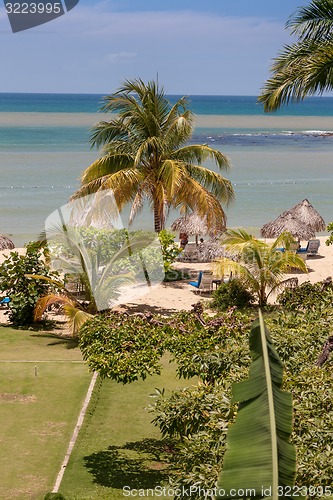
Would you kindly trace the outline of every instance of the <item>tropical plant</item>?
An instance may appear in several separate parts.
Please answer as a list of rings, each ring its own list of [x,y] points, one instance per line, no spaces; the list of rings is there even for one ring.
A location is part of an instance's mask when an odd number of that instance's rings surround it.
[[[277,298],[277,302],[286,310],[292,311],[299,310],[310,310],[319,309],[323,307],[330,307],[333,300],[333,295],[332,282],[325,285],[322,283],[311,283],[307,281],[294,288],[286,288]]]
[[[163,257],[165,274],[169,273],[172,269],[172,265],[175,261],[177,257],[183,250],[174,242],[175,235],[167,230],[163,229],[158,235],[161,246]]]
[[[241,308],[248,307],[254,302],[254,298],[253,294],[249,291],[241,280],[234,278],[225,283],[223,282],[213,293],[213,299],[211,303],[210,302],[210,307],[220,310],[225,310],[229,308],[235,306]]]
[[[51,291],[54,293],[59,289],[56,281],[59,277],[58,273],[50,270],[49,266],[45,263],[45,256],[42,250],[39,249],[32,243],[27,246],[24,256],[15,251],[11,252],[10,254],[0,266],[0,288],[10,299],[8,312],[10,321],[15,325],[20,326],[31,324],[34,322],[34,310],[37,303],[40,298]],[[32,280],[28,278],[29,273],[39,275],[40,279]]]
[[[220,203],[227,203],[233,199],[234,194],[231,182],[218,173],[204,167],[200,164],[208,159],[212,159],[220,169],[228,169],[230,160],[223,154],[207,145],[187,144],[193,132],[193,115],[187,107],[189,103],[184,96],[173,105],[167,100],[164,90],[155,81],[149,81],[146,85],[141,79],[125,81],[118,91],[106,97],[102,111],[118,114],[110,121],[102,121],[93,128],[91,141],[92,146],[103,147],[102,156],[84,171],[81,178],[81,186],[72,198],[76,199],[103,190],[112,190],[118,209],[122,210],[127,203],[131,202],[130,223],[141,209],[146,199],[150,202],[154,216],[154,228],[157,233],[164,229],[166,217],[169,207],[184,209],[188,208],[207,218],[208,225],[217,220],[225,221],[225,215]]]
[[[303,6],[286,22],[286,27],[291,29],[291,33],[298,36],[298,41],[291,45],[285,46],[283,51],[276,57],[272,66],[272,76],[267,80],[259,97],[259,102],[263,103],[265,111],[274,111],[292,99],[298,101],[303,99],[307,96],[332,90],[333,86],[333,0],[313,0],[309,6]]]
[[[327,227],[327,231],[331,232],[331,233],[329,237],[326,241],[327,242],[325,242],[327,246],[332,245],[333,243],[333,223],[331,223],[333,222],[329,223]]]
[[[269,293],[282,287],[284,283],[284,273],[290,272],[291,267],[307,272],[307,268],[303,260],[295,253],[287,249],[294,240],[289,233],[283,233],[271,244],[255,238],[243,229],[234,230],[230,229],[226,231],[223,242],[228,252],[233,255],[233,259],[225,257],[217,260],[213,265],[213,273],[218,276],[223,276],[231,271],[242,280],[249,290],[251,290],[257,297],[259,305],[266,305]],[[283,251],[278,250],[281,245],[285,250]]]
[[[289,439],[292,431],[292,399],[291,394],[281,390],[283,379],[283,366],[274,347],[270,336],[265,326],[261,312],[259,309],[259,320],[252,325],[249,339],[252,362],[250,367],[248,380],[233,384],[233,402],[239,402],[238,413],[234,424],[228,429],[227,440],[227,447],[223,462],[223,467],[217,486],[217,499],[243,498],[247,496],[264,497],[265,491],[271,493],[265,495],[275,500],[285,495],[288,486],[291,490],[294,485],[296,470],[296,452],[295,445],[290,443]],[[251,496],[240,492],[251,491]]]
[[[61,270],[65,280],[53,282],[61,292],[46,294],[38,300],[35,309],[35,319],[39,320],[50,306],[57,304],[61,305],[71,325],[73,334],[77,334],[82,325],[95,314],[99,311],[110,308],[112,302],[120,296],[122,286],[132,284],[135,280],[135,270],[150,282],[150,277],[146,275],[145,262],[141,252],[149,243],[146,234],[143,242],[140,238],[130,238],[127,233],[126,243],[116,249],[111,257],[105,263],[105,250],[103,253],[103,244],[98,245],[94,248],[86,247],[77,229],[66,226],[62,228],[54,228],[49,233],[49,257],[57,268]],[[75,276],[77,282],[83,285],[85,299],[82,303],[73,292],[69,290],[66,284],[67,275]],[[50,282],[49,279],[32,273],[28,276],[32,279],[43,279]],[[133,267],[129,270],[129,259]],[[162,270],[160,276],[164,275]]]
[[[79,346],[82,352],[83,357],[88,363],[91,370],[98,371],[101,377],[112,379],[125,384],[140,379],[144,379],[148,376],[161,371],[160,358],[164,352],[163,331],[157,324],[154,328],[145,318],[137,316],[128,316],[114,312],[107,315],[98,315],[86,323],[81,329]]]

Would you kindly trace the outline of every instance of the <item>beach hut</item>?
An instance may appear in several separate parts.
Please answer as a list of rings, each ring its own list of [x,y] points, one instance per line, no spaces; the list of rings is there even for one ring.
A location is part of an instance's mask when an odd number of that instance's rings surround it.
[[[180,233],[186,234],[189,236],[194,235],[196,239],[196,244],[198,244],[198,235],[204,235],[215,236],[222,233],[226,227],[226,220],[220,220],[215,222],[214,226],[208,227],[207,221],[207,217],[202,217],[195,213],[191,213],[177,219],[172,223],[171,228],[172,231],[176,231]]]
[[[276,238],[282,233],[288,231],[296,238],[299,240],[307,240],[314,237],[317,231],[323,231],[326,227],[325,221],[306,198],[304,200],[280,215],[274,220],[264,225],[261,229],[261,235],[266,238]]]
[[[15,247],[15,245],[11,239],[6,236],[2,235],[0,235],[0,250],[10,249],[14,249]]]

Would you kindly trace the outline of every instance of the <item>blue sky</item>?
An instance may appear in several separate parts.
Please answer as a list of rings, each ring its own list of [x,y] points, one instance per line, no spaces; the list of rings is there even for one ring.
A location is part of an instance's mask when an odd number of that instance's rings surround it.
[[[153,79],[157,75],[169,94],[257,95],[269,73],[271,62],[281,48],[294,41],[284,26],[287,19],[301,5],[308,5],[309,1],[299,0],[205,0],[80,0],[79,4],[65,15],[47,24],[25,31],[13,34],[3,6],[0,7],[0,53],[2,63],[0,85],[0,92],[44,92],[111,93],[127,78]]]

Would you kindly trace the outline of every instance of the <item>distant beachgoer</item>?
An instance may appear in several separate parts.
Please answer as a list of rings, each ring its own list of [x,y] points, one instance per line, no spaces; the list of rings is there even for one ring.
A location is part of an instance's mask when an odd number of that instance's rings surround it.
[[[188,235],[186,233],[182,233],[181,235],[180,233],[180,244],[181,248],[183,248],[184,249],[188,243]]]

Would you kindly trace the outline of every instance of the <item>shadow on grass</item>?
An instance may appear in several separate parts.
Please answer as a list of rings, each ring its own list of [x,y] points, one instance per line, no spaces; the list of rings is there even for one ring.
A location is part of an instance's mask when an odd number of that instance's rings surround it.
[[[94,477],[94,483],[110,488],[121,489],[125,486],[135,489],[145,489],[154,488],[167,480],[167,467],[166,454],[171,452],[171,448],[166,441],[153,439],[144,439],[137,442],[131,442],[127,443],[123,446],[111,446],[106,450],[84,457],[85,462],[85,466]]]
[[[50,342],[46,345],[51,346],[64,345],[68,350],[70,349],[74,349],[78,347],[78,339],[72,337],[60,335],[49,333],[43,333],[45,334],[30,335],[33,337],[44,338],[48,338],[53,340],[53,342]]]

